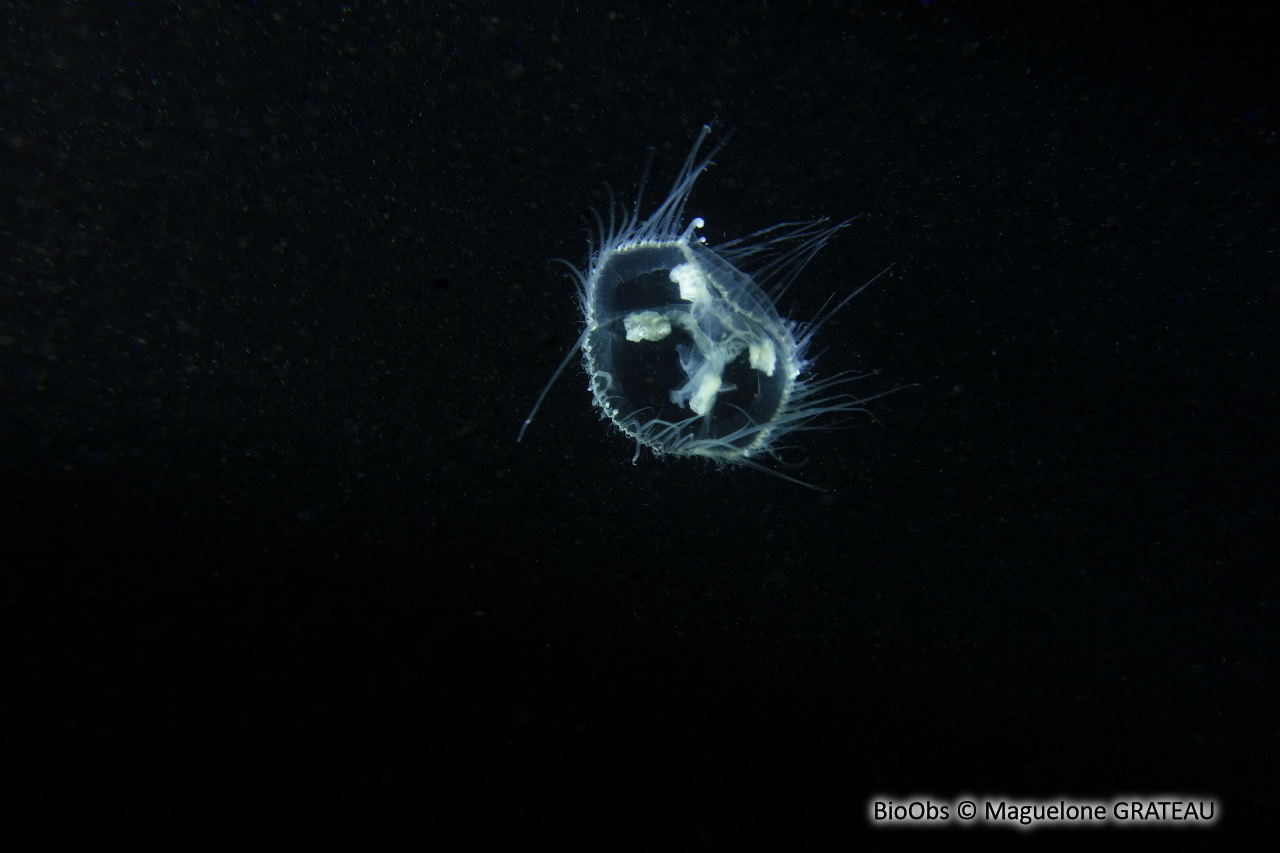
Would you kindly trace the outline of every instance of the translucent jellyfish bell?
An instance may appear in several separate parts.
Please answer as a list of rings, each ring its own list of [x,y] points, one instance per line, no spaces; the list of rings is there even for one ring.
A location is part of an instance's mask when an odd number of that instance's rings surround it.
[[[607,226],[596,210],[585,271],[565,261],[576,281],[585,329],[540,395],[516,440],[521,440],[552,384],[580,349],[595,404],[612,424],[636,442],[636,459],[644,446],[658,455],[707,457],[719,466],[742,464],[791,479],[751,460],[761,452],[777,457],[778,440],[795,431],[825,427],[817,422],[864,411],[869,399],[835,390],[859,377],[846,373],[819,380],[811,374],[812,361],[806,358],[814,333],[862,287],[806,324],[782,318],[775,305],[814,254],[850,220],[833,224],[824,219],[779,224],[711,249],[697,233],[705,224],[699,217],[682,227],[684,209],[695,181],[727,139],[727,135],[699,160],[698,152],[712,129],[704,125],[667,198],[646,220],[639,217],[647,166],[634,209],[620,214],[611,202]]]

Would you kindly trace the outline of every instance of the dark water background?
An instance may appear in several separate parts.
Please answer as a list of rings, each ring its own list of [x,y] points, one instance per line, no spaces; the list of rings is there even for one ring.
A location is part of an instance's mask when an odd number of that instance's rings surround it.
[[[1221,835],[1271,813],[1277,790],[1276,625],[1277,85],[1263,5],[886,3],[10,4],[5,15],[0,363],[6,784],[16,814],[54,813],[46,830],[171,829],[182,837],[262,823],[313,828],[362,814],[429,839],[503,837],[607,848],[842,846],[865,832],[870,794],[1105,796],[1136,791],[1217,795],[1226,816],[1213,832],[1125,835],[1120,842],[1217,846]],[[790,292],[798,317],[896,264],[822,331],[823,364],[879,371],[866,390],[919,383],[876,404],[880,424],[804,437],[801,477],[830,489],[820,494],[762,475],[642,457],[596,418],[580,370],[565,374],[522,445],[514,433],[578,329],[571,284],[545,259],[582,257],[581,211],[633,193],[649,146],[657,146],[653,186],[667,184],[700,126],[714,117],[737,132],[691,201],[713,243],[783,219],[865,214],[824,251]]]

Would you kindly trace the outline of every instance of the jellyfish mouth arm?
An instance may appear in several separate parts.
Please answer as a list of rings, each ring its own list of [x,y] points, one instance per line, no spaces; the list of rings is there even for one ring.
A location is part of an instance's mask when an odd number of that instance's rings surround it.
[[[518,433],[516,440],[519,444],[551,388],[575,355],[580,352],[592,327],[588,326],[582,333],[555,371],[540,394]]]

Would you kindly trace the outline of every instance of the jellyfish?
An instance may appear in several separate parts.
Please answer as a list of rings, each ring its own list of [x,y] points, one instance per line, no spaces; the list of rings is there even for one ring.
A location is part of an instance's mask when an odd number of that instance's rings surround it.
[[[699,232],[706,224],[700,216],[684,224],[685,207],[696,181],[728,139],[727,133],[703,156],[698,155],[713,128],[702,128],[667,197],[649,216],[641,219],[641,204],[652,158],[646,164],[633,208],[621,210],[611,195],[606,219],[593,208],[585,269],[562,259],[576,286],[584,329],[544,388],[516,438],[521,441],[555,381],[580,351],[595,407],[618,430],[635,442],[634,465],[645,447],[658,457],[693,457],[711,460],[718,469],[743,465],[817,489],[756,460],[765,455],[786,466],[780,454],[784,437],[804,430],[829,429],[867,411],[867,403],[889,392],[864,397],[848,392],[849,384],[865,376],[850,371],[819,378],[810,351],[815,336],[827,321],[879,275],[834,304],[831,298],[810,322],[798,322],[781,315],[776,305],[815,254],[838,232],[857,218],[834,222],[826,218],[781,223],[712,247]]]

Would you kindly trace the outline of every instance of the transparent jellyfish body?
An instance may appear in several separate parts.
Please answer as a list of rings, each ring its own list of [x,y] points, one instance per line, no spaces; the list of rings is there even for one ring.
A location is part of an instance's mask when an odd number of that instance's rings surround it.
[[[646,446],[656,455],[708,458],[719,467],[744,465],[809,486],[753,459],[766,454],[781,462],[779,441],[797,431],[836,427],[882,394],[862,398],[843,389],[862,376],[847,372],[819,379],[808,354],[816,332],[870,281],[804,324],[782,317],[776,305],[811,258],[852,219],[833,223],[826,219],[782,223],[711,248],[697,232],[705,225],[700,217],[683,224],[684,210],[696,180],[727,140],[727,134],[700,159],[699,152],[712,129],[704,125],[665,200],[646,218],[639,217],[648,164],[633,209],[620,212],[611,197],[607,224],[595,209],[585,271],[564,260],[576,283],[585,328],[540,395],[516,439],[521,440],[555,380],[580,350],[596,408],[618,429],[636,443],[634,462]]]

